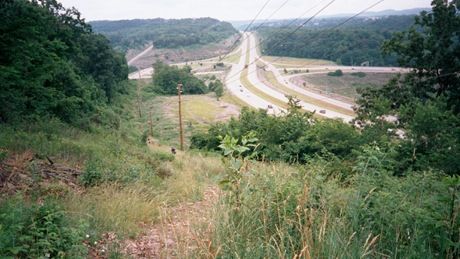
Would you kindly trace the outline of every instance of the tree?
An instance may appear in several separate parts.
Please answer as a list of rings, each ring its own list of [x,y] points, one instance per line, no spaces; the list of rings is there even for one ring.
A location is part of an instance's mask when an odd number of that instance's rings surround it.
[[[460,68],[460,18],[459,1],[447,3],[441,0],[432,1],[433,9],[431,13],[423,12],[417,17],[415,26],[408,31],[396,34],[391,40],[385,43],[384,50],[388,53],[396,53],[402,66],[410,67],[414,70],[406,76],[399,76],[380,89],[364,89],[358,102],[357,119],[364,127],[364,131],[385,132],[397,128],[402,129],[406,134],[405,138],[396,140],[398,155],[399,169],[397,173],[402,173],[411,170],[424,170],[431,168],[450,174],[460,174],[460,165],[455,158],[460,156],[460,141],[458,137],[460,133],[460,76],[458,72]],[[391,122],[390,117],[397,119]]]
[[[78,118],[85,117],[95,111],[96,107],[112,100],[116,93],[122,91],[121,82],[127,79],[128,71],[126,62],[123,56],[112,50],[105,37],[93,34],[90,26],[85,23],[77,9],[67,9],[55,0],[10,0],[0,2],[0,15],[3,19],[0,28],[0,86],[0,122],[7,122],[35,116],[54,116],[68,122],[73,121]]]
[[[384,44],[384,51],[387,53],[394,53],[398,55],[398,60],[401,66],[413,68],[414,70],[410,77],[406,81],[405,85],[415,98],[425,100],[430,100],[440,96],[445,95],[447,99],[448,107],[453,107],[456,113],[460,113],[460,17],[459,13],[460,9],[460,1],[452,1],[449,3],[443,0],[435,0],[432,2],[433,12],[422,12],[420,16],[416,17],[416,23],[409,31],[398,33],[389,41]],[[395,108],[405,103],[394,103]]]
[[[169,66],[161,62],[156,62],[153,66],[155,73],[152,80],[154,87],[156,91],[162,94],[167,94],[172,95],[177,94],[177,84],[182,83],[184,86],[182,91],[186,94],[203,94],[208,92],[209,90],[203,81],[195,77],[191,72],[191,67],[178,68],[177,66]]]
[[[209,90],[213,91],[216,95],[218,101],[223,95],[224,93],[224,88],[223,83],[219,80],[214,81],[216,82],[211,82],[208,87],[209,87]]]

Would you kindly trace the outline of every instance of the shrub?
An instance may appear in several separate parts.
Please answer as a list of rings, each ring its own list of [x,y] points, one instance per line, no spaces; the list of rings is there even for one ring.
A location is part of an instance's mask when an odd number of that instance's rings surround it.
[[[91,159],[87,161],[84,172],[83,173],[80,177],[80,182],[86,187],[90,187],[95,186],[101,183],[103,179],[103,175],[101,171],[101,169],[99,165],[99,161],[94,159]]]
[[[333,71],[335,72],[330,72],[329,71],[328,76],[339,77],[343,76],[343,71],[339,69],[340,70]]]
[[[351,73],[351,75],[357,77],[362,78],[366,77],[366,73],[362,72],[353,72],[355,73]]]
[[[71,227],[71,223],[66,215],[56,203],[49,201],[45,201],[43,205],[30,204],[26,202],[19,196],[0,203],[0,257],[5,258],[81,258],[86,256],[87,252],[85,247],[82,243],[86,228],[86,224],[78,224],[77,227]]]

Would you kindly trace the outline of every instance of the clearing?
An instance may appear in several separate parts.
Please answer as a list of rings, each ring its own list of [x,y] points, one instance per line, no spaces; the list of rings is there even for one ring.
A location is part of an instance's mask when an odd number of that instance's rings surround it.
[[[219,122],[226,121],[233,117],[237,117],[240,112],[240,108],[237,106],[221,100],[219,101],[211,94],[209,95],[184,95],[182,99],[183,101],[182,107],[184,119],[184,123],[186,127],[193,128],[203,129],[214,123]],[[177,95],[173,97],[157,97],[162,100],[165,115],[173,121],[178,121],[178,100]]]
[[[213,43],[201,46],[195,46],[183,48],[171,49],[159,49],[153,48],[145,53],[145,54],[134,61],[131,65],[139,68],[143,69],[151,67],[154,62],[158,61],[162,61],[169,64],[185,62],[197,60],[203,60],[211,58],[222,55],[227,53],[228,49],[232,44],[236,36],[231,37],[218,43]],[[148,46],[143,49],[129,50],[126,55],[127,60],[129,60],[145,50]]]
[[[397,75],[393,73],[344,73],[344,76],[330,76],[326,74],[319,74],[305,75],[292,78],[291,81],[297,85],[322,94],[337,95],[342,96],[349,100],[355,100],[358,96],[357,89],[369,87],[380,87],[387,83]]]

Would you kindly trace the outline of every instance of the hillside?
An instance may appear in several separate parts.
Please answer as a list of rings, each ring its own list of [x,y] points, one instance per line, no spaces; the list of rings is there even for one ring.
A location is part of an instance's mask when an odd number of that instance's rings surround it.
[[[219,21],[215,19],[209,18],[169,20],[158,18],[157,19],[108,21],[94,21],[90,23],[96,33],[100,33],[107,37],[115,48],[122,51],[126,51],[129,49],[134,49],[141,48],[149,44],[153,44],[155,48],[176,48],[200,45],[205,45],[211,43],[217,43],[226,39],[237,32],[230,23]]]
[[[258,29],[262,39],[262,51],[264,55],[277,56],[284,56],[302,58],[309,58],[330,60],[339,64],[348,65],[359,65],[364,62],[369,62],[371,66],[393,66],[397,65],[397,60],[395,56],[382,54],[381,48],[385,40],[390,39],[393,33],[407,29],[414,24],[414,16],[392,16],[384,18],[372,19],[363,18],[354,20],[339,28],[332,30],[344,20],[340,18],[317,20],[293,34],[289,33],[295,29],[295,26],[285,27],[281,28],[265,27]]]

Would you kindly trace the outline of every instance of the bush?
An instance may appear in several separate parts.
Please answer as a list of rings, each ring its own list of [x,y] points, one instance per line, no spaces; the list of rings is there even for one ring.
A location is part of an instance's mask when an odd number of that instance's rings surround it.
[[[351,73],[351,75],[357,77],[362,78],[366,77],[366,73],[362,72],[353,72],[355,73]]]
[[[86,225],[81,223],[75,227],[71,227],[71,223],[66,215],[58,205],[50,201],[45,201],[43,205],[29,204],[19,196],[0,203],[0,257],[5,258],[81,258],[86,257],[87,250],[82,242],[85,235]]]
[[[335,72],[330,72],[329,71],[328,76],[339,77],[343,76],[343,71],[339,69],[340,70],[333,71]]]
[[[103,174],[99,165],[99,161],[94,159],[91,159],[87,161],[84,172],[83,173],[80,177],[80,182],[86,187],[92,187],[102,183],[103,179]]]

